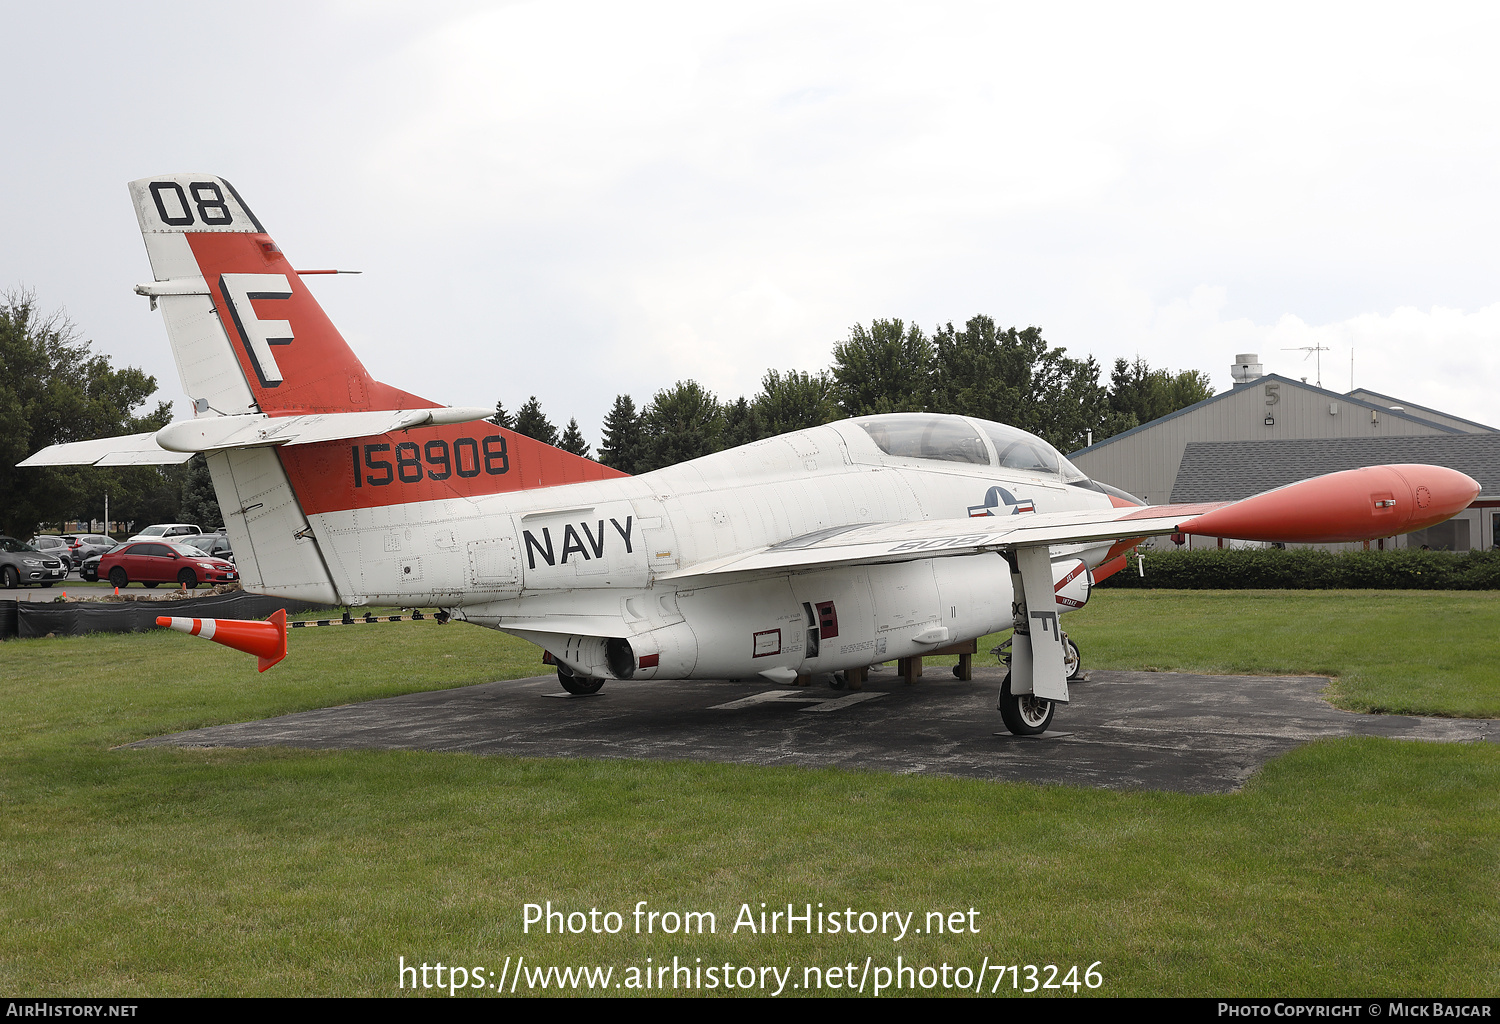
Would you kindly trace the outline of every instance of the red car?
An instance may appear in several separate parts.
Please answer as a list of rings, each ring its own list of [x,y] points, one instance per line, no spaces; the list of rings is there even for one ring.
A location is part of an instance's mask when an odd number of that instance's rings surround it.
[[[98,569],[99,578],[106,579],[114,586],[123,588],[131,582],[139,582],[149,589],[163,583],[176,583],[188,589],[196,588],[200,583],[212,584],[238,581],[237,572],[233,564],[222,559],[205,555],[201,550],[179,542],[155,540],[124,544],[102,556]]]

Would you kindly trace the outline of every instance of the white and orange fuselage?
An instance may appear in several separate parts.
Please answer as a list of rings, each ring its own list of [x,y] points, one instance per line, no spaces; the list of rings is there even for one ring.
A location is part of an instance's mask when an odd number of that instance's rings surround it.
[[[1447,518],[1469,504],[1479,488],[1469,477],[1436,466],[1376,467],[1314,480],[1229,505],[1141,507],[1087,479],[1041,440],[1010,427],[962,417],[915,414],[866,417],[790,433],[633,478],[487,422],[481,409],[449,409],[373,379],[332,325],[300,276],[228,182],[211,174],[143,178],[130,186],[155,279],[136,290],[160,305],[193,418],[151,434],[53,446],[24,465],[170,463],[205,453],[246,590],[336,605],[431,607],[533,640],[584,678],[795,678],[915,655],[1014,625],[1018,637],[1007,692],[1067,700],[1058,614],[1084,604],[1094,575],[1118,566],[1120,553],[1147,536],[1178,531],[1269,540],[1352,540],[1403,533]]]

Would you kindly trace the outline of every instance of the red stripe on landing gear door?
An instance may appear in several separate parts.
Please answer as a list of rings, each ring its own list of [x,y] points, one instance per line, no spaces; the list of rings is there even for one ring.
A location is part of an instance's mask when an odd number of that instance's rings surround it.
[[[1078,565],[1055,584],[1055,592],[1059,592],[1086,569],[1086,565],[1080,560]]]
[[[628,475],[481,420],[470,423],[426,427],[361,438],[277,449],[305,515],[459,497],[476,497]]]

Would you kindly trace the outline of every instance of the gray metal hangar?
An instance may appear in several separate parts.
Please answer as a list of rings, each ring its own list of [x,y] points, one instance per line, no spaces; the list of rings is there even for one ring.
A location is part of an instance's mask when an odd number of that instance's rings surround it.
[[[1325,473],[1377,464],[1430,463],[1461,470],[1480,482],[1481,494],[1465,513],[1428,531],[1380,541],[1378,547],[1428,547],[1435,550],[1492,549],[1500,542],[1500,430],[1361,388],[1344,395],[1276,374],[1263,374],[1254,354],[1238,355],[1233,371],[1236,383],[1230,390],[1072,453],[1069,457],[1084,473],[1155,503],[1232,500]],[[1215,543],[1198,537],[1193,546]]]

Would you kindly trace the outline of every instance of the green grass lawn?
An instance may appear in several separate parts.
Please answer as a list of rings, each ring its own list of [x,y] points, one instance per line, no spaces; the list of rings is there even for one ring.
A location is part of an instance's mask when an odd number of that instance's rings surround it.
[[[170,632],[5,642],[0,656],[0,990],[21,994],[397,994],[397,958],[500,970],[508,955],[535,965],[599,964],[621,972],[646,960],[793,968],[863,965],[1022,964],[1099,965],[1103,994],[1494,994],[1500,972],[1500,746],[1349,740],[1312,744],[1273,762],[1237,794],[1218,796],[1110,792],[873,773],[656,762],[533,760],[419,753],[113,749],[161,733],[403,693],[538,673],[536,648],[476,627],[428,622],[296,631],[289,660],[261,675],[250,657]],[[1338,674],[1341,701],[1354,689],[1389,707],[1387,691],[1423,693],[1431,711],[1494,707],[1496,602],[1487,595],[1139,593],[1101,594],[1067,623],[1092,666]],[[978,934],[875,936],[729,934],[741,903],[867,911],[977,910]],[[569,910],[693,910],[718,914],[716,936],[523,935],[522,904],[549,900]]]

